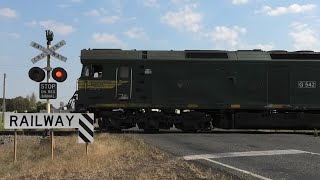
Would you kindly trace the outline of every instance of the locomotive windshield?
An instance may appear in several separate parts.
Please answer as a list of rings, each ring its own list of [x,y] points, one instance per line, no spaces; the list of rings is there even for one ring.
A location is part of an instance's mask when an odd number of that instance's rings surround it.
[[[101,65],[86,65],[83,67],[82,76],[86,77],[101,78],[102,78],[103,70],[103,66]]]

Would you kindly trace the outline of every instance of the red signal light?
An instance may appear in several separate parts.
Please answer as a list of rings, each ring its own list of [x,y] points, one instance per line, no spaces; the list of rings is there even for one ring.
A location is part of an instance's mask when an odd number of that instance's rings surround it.
[[[63,68],[59,67],[55,68],[54,68],[52,72],[52,75],[53,79],[57,81],[58,82],[62,82],[66,80],[67,78],[67,73]]]
[[[56,77],[61,78],[62,76],[63,75],[61,71],[58,71],[55,73]]]

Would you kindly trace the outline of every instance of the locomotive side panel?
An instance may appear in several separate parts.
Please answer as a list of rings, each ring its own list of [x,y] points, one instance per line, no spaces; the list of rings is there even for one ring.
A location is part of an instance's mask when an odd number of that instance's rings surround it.
[[[247,111],[237,111],[233,113],[233,117],[231,126],[229,122],[225,127],[249,129],[253,128],[256,129],[304,129],[320,128],[320,122],[319,103],[320,93],[318,84],[320,81],[318,74],[320,74],[320,67],[317,61],[310,61],[280,60],[278,61],[270,61],[268,67],[268,102],[265,107],[264,111],[255,112]]]
[[[263,108],[267,101],[267,67],[265,63],[240,61],[236,62],[224,61],[177,61],[173,62],[169,61],[153,61],[152,65],[153,69],[152,84],[153,104],[165,104],[187,109],[197,108],[195,109],[230,109],[232,104],[233,106],[238,105],[245,108]]]
[[[272,108],[278,108],[282,105],[288,105],[293,101],[290,98],[291,91],[290,90],[291,79],[290,78],[291,71],[290,67],[288,63],[278,62],[270,62],[269,64],[268,79],[268,100],[267,107]]]
[[[320,77],[317,75],[320,74],[320,66],[317,61],[312,62],[304,61],[271,61],[269,66],[268,77],[269,84],[268,93],[268,102],[269,108],[278,109],[297,110],[320,109],[318,98],[320,98],[320,93],[319,89]]]
[[[320,94],[320,75],[319,77],[320,71],[320,67],[319,62],[296,62],[294,67],[293,68],[294,76],[294,80],[293,84],[294,88],[294,92],[292,92],[292,96],[293,94],[295,101],[292,103],[301,108],[302,109],[318,109],[320,108],[319,104]]]

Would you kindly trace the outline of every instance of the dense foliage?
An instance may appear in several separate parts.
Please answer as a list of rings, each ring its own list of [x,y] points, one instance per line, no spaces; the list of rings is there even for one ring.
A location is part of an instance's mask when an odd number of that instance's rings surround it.
[[[37,101],[36,97],[34,93],[33,92],[31,96],[27,95],[29,96],[25,97],[20,96],[10,99],[6,99],[6,111],[13,112],[13,111],[20,112],[38,112],[41,110],[45,110],[46,108],[46,104],[45,102]],[[0,98],[1,112],[2,110],[2,98]]]

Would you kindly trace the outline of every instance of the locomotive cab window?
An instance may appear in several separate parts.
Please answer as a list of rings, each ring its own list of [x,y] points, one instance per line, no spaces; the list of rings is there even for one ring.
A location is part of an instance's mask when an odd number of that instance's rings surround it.
[[[90,66],[87,65],[83,67],[82,75],[85,77],[89,77],[90,75]]]
[[[102,78],[103,70],[103,66],[101,65],[92,65],[92,74],[93,78]]]

